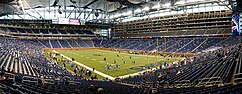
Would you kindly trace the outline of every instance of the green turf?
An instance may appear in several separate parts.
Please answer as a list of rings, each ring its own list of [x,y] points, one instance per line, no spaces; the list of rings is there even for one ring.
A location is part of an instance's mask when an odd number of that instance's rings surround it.
[[[91,77],[92,76],[97,75],[98,79],[104,79],[106,78],[98,74],[93,73],[91,76],[83,75],[82,76],[87,78],[90,79]],[[66,67],[69,71],[73,72],[74,70],[75,69],[70,66],[71,62],[70,64],[66,63]],[[45,56],[48,58],[50,58],[48,54],[46,53],[49,52],[53,52],[50,50],[45,50]],[[60,62],[61,56],[55,56],[59,59],[58,60],[57,62]],[[80,73],[78,70],[77,72],[78,76]],[[62,66],[63,67],[64,67],[63,63]],[[52,59],[52,61],[53,61],[53,60]]]
[[[93,67],[97,70],[101,72],[109,75],[114,77],[126,75],[130,73],[135,73],[140,71],[142,70],[133,70],[129,68],[140,66],[144,66],[151,63],[155,64],[155,62],[168,62],[168,63],[180,60],[183,58],[165,58],[161,56],[145,55],[138,55],[125,53],[121,53],[114,51],[102,50],[98,50],[94,49],[92,50],[55,50],[58,52],[70,58],[75,58],[75,61],[77,61],[83,64],[92,68]],[[115,63],[120,65],[120,67],[118,69],[110,71],[111,70],[105,70],[105,66],[108,64],[113,64],[113,66],[115,66],[114,61],[115,59],[117,63]],[[106,62],[102,59],[107,58]],[[123,61],[124,60],[126,61],[125,65]],[[128,72],[127,73],[126,68],[128,68]],[[136,63],[135,64],[132,62],[136,61]],[[117,54],[119,54],[119,57],[117,57]],[[159,66],[158,63],[157,66]],[[99,55],[101,56],[96,56]],[[131,55],[131,60],[130,58]]]

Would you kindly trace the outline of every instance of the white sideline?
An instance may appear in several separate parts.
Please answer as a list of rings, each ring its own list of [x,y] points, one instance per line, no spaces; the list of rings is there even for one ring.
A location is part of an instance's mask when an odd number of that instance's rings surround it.
[[[72,61],[73,60],[72,59],[62,54],[59,54],[62,56],[67,59],[73,62],[74,63],[75,63],[89,70],[93,70],[93,69],[81,63],[76,61]],[[111,76],[108,75],[96,70],[94,70],[94,73],[96,73],[106,78],[107,77],[109,79],[114,80],[115,78]],[[57,53],[59,53],[54,50],[52,50],[53,52]]]
[[[133,77],[132,76],[140,75],[138,74],[143,74],[145,72],[155,70],[158,68],[151,68],[153,69],[148,69],[138,72],[134,73],[121,76],[118,77],[123,78],[128,78],[129,76]],[[165,67],[163,66],[162,64],[163,68]]]
[[[129,76],[133,76],[141,74],[148,71],[156,70],[158,68],[159,69],[157,66],[156,68],[148,69],[138,72],[134,73],[121,76],[118,77],[121,78],[128,78]],[[106,74],[103,73],[99,71],[95,70],[94,73],[96,73],[106,78],[106,77],[112,80],[116,79],[115,78]],[[89,70],[91,70],[93,69],[79,62],[75,61],[73,61],[75,63]],[[66,58],[71,61],[73,60],[72,59],[62,54],[59,55],[64,56],[62,57]],[[56,53],[58,53],[54,50],[51,50]],[[161,66],[164,68],[167,68],[163,66],[165,65],[163,65]]]

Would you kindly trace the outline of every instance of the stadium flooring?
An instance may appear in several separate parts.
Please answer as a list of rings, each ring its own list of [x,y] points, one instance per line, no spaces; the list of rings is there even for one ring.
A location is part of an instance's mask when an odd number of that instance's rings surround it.
[[[57,52],[61,54],[66,58],[70,60],[73,58],[76,60],[72,63],[75,63],[90,70],[94,69],[95,67],[95,71],[94,72],[101,76],[110,78],[120,76],[125,77],[129,77],[126,75],[136,75],[137,73],[148,69],[148,67],[151,68],[155,68],[159,66],[165,62],[169,63],[181,60],[184,58],[167,58],[160,56],[148,55],[144,55],[130,54],[121,52],[121,53],[114,51],[102,50],[98,50],[94,49],[96,50],[55,50],[55,52]],[[107,69],[107,66],[111,67],[109,68],[111,69]],[[119,66],[117,69],[116,65],[120,65]],[[106,58],[106,61],[103,59]],[[161,63],[156,63],[159,62]]]

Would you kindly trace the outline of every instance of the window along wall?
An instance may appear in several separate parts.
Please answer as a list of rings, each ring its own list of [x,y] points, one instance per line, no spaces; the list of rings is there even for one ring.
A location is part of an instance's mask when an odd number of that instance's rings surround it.
[[[194,13],[201,12],[215,11],[224,10],[230,10],[228,6],[224,5],[224,3],[209,3],[205,4],[191,5],[188,6],[178,7],[175,9],[167,9],[159,10],[152,12],[149,13],[143,16],[138,16],[138,17],[134,15],[138,15],[138,13],[130,16],[128,16],[124,18],[117,18],[122,22],[126,22],[130,21],[143,19],[148,18],[160,17],[165,16],[180,14]],[[112,15],[111,18],[114,17],[118,16],[116,15]],[[140,10],[138,9],[134,11]]]

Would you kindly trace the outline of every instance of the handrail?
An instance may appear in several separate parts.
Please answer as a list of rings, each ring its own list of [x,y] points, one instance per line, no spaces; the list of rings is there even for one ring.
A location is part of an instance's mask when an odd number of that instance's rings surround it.
[[[206,84],[210,82],[217,82],[218,81],[222,83],[224,81],[220,78],[222,77],[212,77],[208,78],[204,78],[199,80],[200,82],[198,83],[205,83]],[[210,81],[213,79],[220,79],[215,81]],[[208,80],[206,82],[202,82],[205,80]]]
[[[12,81],[13,79],[14,84],[16,82],[15,79],[16,79],[14,74],[12,73],[4,73],[10,75],[11,75],[10,78]],[[11,77],[12,76],[12,78]]]
[[[73,83],[75,82],[74,79],[68,76],[64,76],[63,78],[68,78],[68,82],[72,84]]]
[[[44,85],[45,83],[54,84],[54,80],[52,79],[44,79],[44,83],[43,81]]]
[[[175,81],[174,83],[179,83],[177,84],[184,83],[190,83],[190,80],[183,80],[179,81]]]
[[[39,78],[27,76],[23,76],[22,79],[22,83],[27,82],[31,82],[32,84],[32,82],[37,84],[38,86],[38,80]],[[37,81],[33,81],[28,79],[23,79],[26,78],[30,78],[35,80]]]

